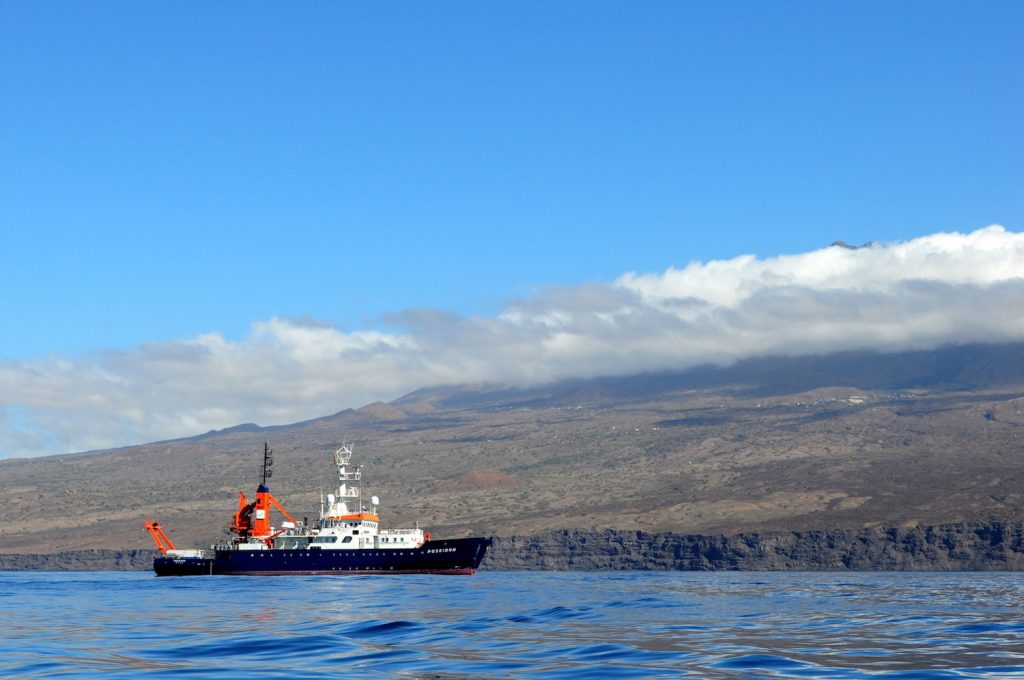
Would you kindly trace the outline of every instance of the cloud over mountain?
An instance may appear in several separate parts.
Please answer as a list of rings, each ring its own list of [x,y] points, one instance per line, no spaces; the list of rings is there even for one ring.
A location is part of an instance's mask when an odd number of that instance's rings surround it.
[[[547,288],[528,298],[512,301],[496,317],[462,316],[429,309],[407,310],[384,319],[402,332],[344,332],[330,325],[279,318],[255,322],[246,338],[234,343],[216,334],[150,344],[123,351],[100,351],[78,359],[55,357],[0,363],[0,456],[34,455],[93,449],[195,434],[248,421],[274,425],[310,418],[431,385],[491,381],[523,385],[570,377],[588,377],[682,368],[708,362],[726,364],[747,357],[770,354],[791,355],[871,348],[882,350],[926,349],[946,344],[1024,340],[1024,235],[993,226],[968,233],[938,233],[901,243],[873,244],[857,249],[836,245],[810,252],[764,259],[748,255],[649,274],[628,273],[611,283]]]

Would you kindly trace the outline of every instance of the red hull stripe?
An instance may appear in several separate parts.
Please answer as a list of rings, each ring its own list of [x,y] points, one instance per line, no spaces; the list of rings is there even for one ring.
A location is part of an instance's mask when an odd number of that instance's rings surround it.
[[[229,575],[258,576],[295,575],[326,575],[349,576],[383,574],[424,574],[447,575],[474,575],[476,569],[464,569],[422,570],[313,570],[279,571],[247,571],[233,570]]]

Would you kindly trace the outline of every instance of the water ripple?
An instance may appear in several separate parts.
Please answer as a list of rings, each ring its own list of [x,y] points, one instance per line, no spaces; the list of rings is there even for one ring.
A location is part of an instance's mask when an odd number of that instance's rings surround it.
[[[518,677],[877,678],[1024,678],[1024,576],[1016,574],[483,573],[471,578],[396,576],[159,579],[140,573],[49,574],[0,572],[0,600],[3,604],[0,676],[78,678],[118,676],[321,678],[338,676],[435,678]]]

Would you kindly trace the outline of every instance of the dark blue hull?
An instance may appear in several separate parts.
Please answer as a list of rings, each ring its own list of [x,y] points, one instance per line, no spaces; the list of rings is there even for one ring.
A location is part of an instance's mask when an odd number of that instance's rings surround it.
[[[157,556],[154,560],[154,570],[157,576],[167,576],[174,575],[178,576],[193,575],[213,575],[214,560],[210,558]]]
[[[464,538],[445,540],[432,540],[418,548],[402,549],[332,550],[313,549],[217,550],[212,558],[174,558],[161,555],[154,560],[154,570],[158,576],[185,575],[268,575],[303,574],[437,574],[470,575],[475,572],[492,540],[488,538]]]

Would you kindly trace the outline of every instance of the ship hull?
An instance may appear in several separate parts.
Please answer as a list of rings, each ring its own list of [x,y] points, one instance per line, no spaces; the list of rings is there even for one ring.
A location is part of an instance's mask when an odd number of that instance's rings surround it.
[[[212,557],[173,558],[159,555],[154,561],[154,570],[158,576],[213,575],[293,575],[316,574],[340,575],[353,574],[425,574],[470,575],[474,574],[492,541],[488,538],[464,538],[445,540],[431,540],[418,548],[397,549],[329,550],[320,549],[216,550]]]
[[[173,576],[206,575],[213,574],[214,560],[210,558],[190,557],[182,558],[159,556],[154,559],[153,567],[157,576]]]

